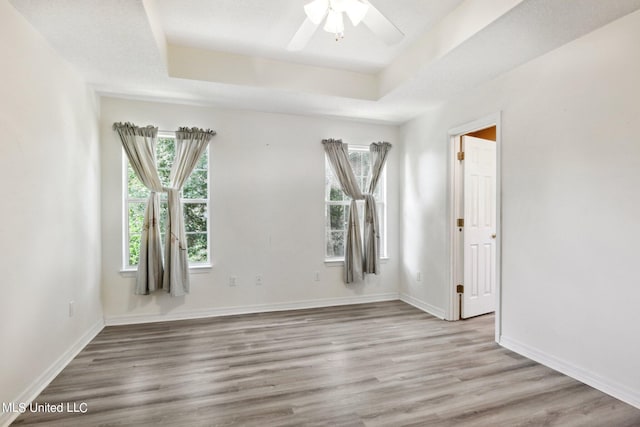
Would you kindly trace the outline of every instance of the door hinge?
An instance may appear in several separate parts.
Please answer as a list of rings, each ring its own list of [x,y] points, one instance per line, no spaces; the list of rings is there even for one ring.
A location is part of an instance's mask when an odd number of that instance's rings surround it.
[[[465,157],[465,155],[464,151],[461,151],[457,153],[457,158],[459,161],[463,161]]]
[[[456,292],[459,293],[464,293],[464,286],[462,284],[458,284],[456,287]]]
[[[458,218],[456,222],[458,228],[459,227],[464,227],[464,219],[462,218]]]

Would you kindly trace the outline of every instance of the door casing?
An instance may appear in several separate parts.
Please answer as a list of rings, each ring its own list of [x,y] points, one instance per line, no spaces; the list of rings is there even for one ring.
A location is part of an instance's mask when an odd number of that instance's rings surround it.
[[[457,156],[461,136],[470,133],[490,127],[496,126],[496,164],[497,168],[496,175],[496,296],[495,327],[495,341],[500,343],[502,300],[501,296],[502,272],[501,266],[502,252],[502,238],[501,219],[502,215],[501,190],[501,149],[502,145],[501,130],[501,114],[498,112],[474,121],[453,128],[448,131],[447,140],[449,147],[449,187],[448,191],[449,207],[448,211],[449,221],[450,265],[450,272],[449,301],[446,319],[451,321],[460,319],[458,294],[455,289],[459,279],[458,269],[460,264],[459,250],[460,245],[456,223],[458,215],[457,209],[461,182],[459,178],[462,172]]]

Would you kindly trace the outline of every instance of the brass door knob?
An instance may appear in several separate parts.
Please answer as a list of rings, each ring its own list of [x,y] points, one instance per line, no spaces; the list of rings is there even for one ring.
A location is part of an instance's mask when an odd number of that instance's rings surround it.
[[[496,234],[492,234],[491,237],[493,239],[497,238],[496,237]]]

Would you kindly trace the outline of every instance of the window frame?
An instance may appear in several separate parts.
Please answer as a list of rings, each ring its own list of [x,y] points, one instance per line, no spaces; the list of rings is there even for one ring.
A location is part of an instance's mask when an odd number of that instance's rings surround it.
[[[341,257],[330,257],[327,253],[327,246],[329,242],[328,236],[331,231],[329,219],[329,206],[344,206],[349,207],[352,200],[345,195],[346,200],[338,201],[333,201],[329,200],[328,176],[326,171],[329,170],[335,176],[327,155],[325,154],[325,175],[324,198],[324,261],[328,264],[340,264],[344,263],[344,255]],[[380,192],[381,200],[376,200],[381,239],[380,252],[380,259],[384,260],[388,259],[387,244],[388,239],[387,230],[388,205],[387,194],[387,164],[384,165],[378,184],[378,188]],[[348,152],[364,152],[369,153],[369,146],[365,145],[352,145],[348,144]],[[362,217],[364,210],[364,200],[357,200],[358,212]],[[360,221],[362,236],[364,239],[364,234],[363,221]]]
[[[123,231],[122,252],[122,266],[121,273],[137,272],[138,265],[129,265],[130,255],[129,247],[130,237],[129,210],[130,205],[140,203],[146,205],[148,198],[129,197],[128,173],[129,161],[123,147],[122,150],[122,197],[123,201],[122,220]],[[208,145],[204,153],[207,155],[207,176],[206,180],[207,190],[207,198],[203,199],[179,198],[184,209],[185,204],[194,203],[192,204],[201,203],[206,204],[206,229],[207,253],[207,260],[202,262],[194,262],[188,261],[189,269],[209,269],[212,265],[211,238],[211,188],[210,184],[211,174],[211,169],[210,146]],[[170,138],[175,140],[175,132],[159,131],[157,137],[158,140],[162,138]],[[187,236],[195,233],[184,230]],[[161,243],[164,251],[164,240]]]

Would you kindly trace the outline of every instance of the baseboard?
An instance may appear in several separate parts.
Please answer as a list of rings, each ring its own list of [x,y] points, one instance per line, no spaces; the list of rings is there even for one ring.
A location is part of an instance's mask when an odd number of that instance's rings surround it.
[[[576,367],[569,363],[546,353],[510,338],[503,335],[500,338],[499,344],[504,347],[519,354],[584,383],[613,397],[640,409],[640,392],[602,377],[592,372]]]
[[[421,300],[404,293],[400,293],[400,300],[409,304],[436,317],[444,320],[446,316],[445,315],[445,311],[442,309],[434,306]]]
[[[104,323],[102,319],[97,322],[70,347],[52,364],[24,391],[12,402],[18,403],[31,403],[77,355],[104,327]],[[10,412],[4,413],[0,412],[0,426],[8,426],[21,414],[18,412]]]
[[[400,299],[398,293],[385,293],[379,294],[309,300],[293,302],[230,307],[199,310],[193,310],[186,312],[167,313],[159,314],[143,314],[125,315],[105,316],[105,324],[108,326],[159,322],[224,316],[279,311],[281,311],[325,307],[396,300]]]

